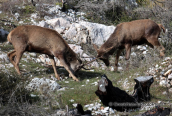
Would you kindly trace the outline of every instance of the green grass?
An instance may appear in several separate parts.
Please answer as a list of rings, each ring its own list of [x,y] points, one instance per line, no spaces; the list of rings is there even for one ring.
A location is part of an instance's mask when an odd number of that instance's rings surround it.
[[[128,79],[129,86],[128,91],[129,89],[129,95],[133,91],[135,83],[134,78],[138,77],[139,76],[145,76],[145,71],[146,73],[147,68],[136,68],[128,71],[114,72],[108,71],[110,70],[105,70],[95,69],[94,72],[89,71],[85,71],[83,70],[78,72],[78,78],[80,81],[81,82],[76,82],[71,78],[66,79],[63,81],[58,81],[59,84],[63,87],[67,87],[66,91],[62,92],[62,98],[63,104],[68,104],[71,108],[73,103],[80,103],[84,105],[95,101],[99,98],[95,95],[95,91],[97,90],[97,84],[96,86],[91,83],[98,82],[101,77],[101,75],[106,74],[108,78],[112,81],[113,85],[120,88],[120,89],[125,90],[124,86],[123,88],[123,83],[126,78]],[[40,64],[41,63],[36,63],[32,61],[24,62],[26,61],[21,61],[21,65],[22,64],[26,65],[28,67],[23,67],[33,75],[41,78],[43,77],[47,77],[51,75],[54,75],[54,72],[52,67],[45,67]],[[157,102],[158,100],[162,100],[167,101],[166,95],[162,95],[162,92],[166,91],[166,88],[160,87],[159,88],[159,83],[154,80],[154,82],[151,86],[150,91],[151,95],[153,96],[151,102]],[[57,70],[59,74],[63,77],[68,77],[68,72],[64,69],[59,69],[59,67],[57,67]],[[71,99],[75,100],[73,101],[75,102],[70,102]],[[70,81],[68,82],[70,83],[65,83],[65,81]],[[38,66],[39,71],[35,70],[37,69]],[[22,65],[20,66],[22,70]],[[138,76],[134,74],[139,74]],[[172,96],[170,96],[170,100],[172,97]],[[28,77],[30,75],[29,73]],[[89,82],[86,81],[89,80]]]
[[[158,61],[153,61],[151,65],[147,64],[147,66],[142,66],[142,68],[136,68],[131,66],[129,71],[128,69],[128,71],[113,72],[108,69],[103,70],[99,68],[95,68],[94,71],[87,71],[83,70],[79,71],[78,76],[77,76],[80,81],[80,82],[73,81],[73,79],[71,78],[66,79],[63,81],[57,81],[61,86],[62,87],[66,87],[66,91],[54,92],[49,93],[49,97],[48,97],[51,101],[53,103],[59,102],[61,108],[65,108],[65,105],[67,105],[71,108],[73,107],[72,104],[75,103],[79,103],[83,105],[90,104],[99,101],[99,99],[96,95],[95,92],[97,89],[97,85],[92,84],[99,81],[101,77],[101,75],[106,74],[107,76],[112,82],[115,87],[119,87],[121,90],[128,90],[128,94],[130,94],[131,95],[134,89],[135,82],[134,79],[135,78],[139,76],[144,76],[148,74],[144,73],[150,68],[148,67],[152,67],[156,64],[160,65],[163,67],[168,67],[165,65],[161,65],[162,60]],[[21,59],[20,64],[20,70],[25,69],[26,71],[21,73],[24,74],[21,78],[25,81],[30,80],[35,77],[44,78],[42,77],[47,77],[47,78],[52,75],[55,76],[54,73],[52,66],[47,66],[40,64],[42,63],[37,63],[31,60],[25,61]],[[149,102],[153,103],[157,103],[159,101],[167,102],[168,100],[172,101],[172,95],[169,96],[169,100],[166,95],[161,94],[165,91],[166,91],[166,87],[161,87],[160,88],[159,83],[154,77],[154,83],[150,86],[150,91],[152,98]],[[56,69],[57,67],[58,74],[62,77],[68,77],[68,72],[63,68],[57,66]],[[2,46],[1,50],[2,49],[6,51],[13,49],[11,45],[6,45],[8,46]],[[131,115],[131,116],[137,114],[144,112],[145,111],[135,111],[128,114]],[[14,74],[11,75],[17,75],[16,71],[15,70],[13,66],[9,71]],[[129,84],[127,89],[124,86],[124,80],[127,79]],[[42,94],[39,90],[38,92],[33,91],[33,94],[38,94],[36,95]],[[55,109],[59,108],[56,104],[55,106],[54,104],[53,109]],[[160,71],[156,73],[157,77],[161,76],[159,75]],[[61,97],[59,98],[56,97],[60,95]],[[22,58],[25,58],[24,54]],[[38,105],[42,105],[40,102]],[[45,108],[48,105],[44,105]],[[73,102],[70,101],[72,98]],[[124,61],[120,61],[121,63]],[[110,59],[113,60],[115,59]],[[70,83],[65,83],[68,82]]]
[[[8,51],[9,53],[9,51],[14,49],[12,45],[10,44],[5,45],[1,44],[0,45],[1,51]]]

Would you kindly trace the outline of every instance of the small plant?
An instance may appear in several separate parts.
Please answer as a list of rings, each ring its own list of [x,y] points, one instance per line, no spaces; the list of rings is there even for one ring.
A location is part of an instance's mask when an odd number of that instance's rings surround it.
[[[30,5],[26,5],[24,9],[24,14],[29,14],[34,12],[35,11],[35,7]]]
[[[61,8],[63,6],[62,2],[56,2],[56,5],[59,5]]]

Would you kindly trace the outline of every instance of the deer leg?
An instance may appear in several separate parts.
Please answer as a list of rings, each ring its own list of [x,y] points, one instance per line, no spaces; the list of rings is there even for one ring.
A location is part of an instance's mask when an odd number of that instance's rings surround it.
[[[50,60],[54,70],[55,76],[59,81],[60,79],[60,78],[57,72],[56,67],[55,61],[53,56],[49,56]]]
[[[15,65],[15,69],[16,69],[18,74],[21,75],[19,68],[19,62],[22,56],[23,52],[24,51],[20,51],[16,52],[16,61],[14,67]]]
[[[125,58],[127,61],[130,57],[131,49],[131,45],[130,44],[126,44],[125,46],[126,52]]]
[[[157,48],[160,53],[160,57],[164,57],[165,55],[165,48],[159,43],[158,38],[152,37],[151,37],[147,39],[148,43],[146,44],[152,47],[152,48],[157,47]]]
[[[115,65],[114,71],[117,71],[118,69],[118,62],[120,54],[122,51],[122,49],[118,49],[117,52],[116,56]]]
[[[131,44],[126,44],[125,46],[126,52],[125,59],[128,60],[129,60],[131,52]],[[129,68],[130,63],[128,61],[127,63],[126,70],[130,69]]]
[[[65,59],[64,55],[58,55],[58,59],[59,59],[61,63],[69,73],[72,77],[74,79],[72,80],[79,81],[74,74],[73,70],[71,68],[67,63]]]
[[[15,50],[9,53],[8,54],[9,59],[11,63],[15,66],[14,58],[16,55],[16,51]]]

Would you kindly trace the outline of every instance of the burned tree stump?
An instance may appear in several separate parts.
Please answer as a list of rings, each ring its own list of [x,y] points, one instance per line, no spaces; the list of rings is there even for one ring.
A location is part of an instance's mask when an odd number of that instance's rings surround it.
[[[124,91],[118,88],[119,87],[115,87],[111,84],[113,83],[108,79],[106,75],[103,75],[98,84],[98,89],[95,93],[99,98],[103,104],[103,105],[108,106],[112,108],[117,110],[122,111],[130,109],[132,109],[140,107],[139,104],[138,104],[136,99],[132,96],[128,94]]]
[[[119,89],[118,87],[114,87],[112,84],[112,82],[108,79],[106,75],[102,75],[102,77],[99,82],[98,85],[98,89],[95,93],[99,98],[103,104],[103,105],[108,106],[112,108],[120,111],[124,111],[125,110],[138,108],[142,105],[137,102],[147,101],[151,99],[149,90],[151,85],[154,81],[153,77],[151,76],[144,76],[138,77],[134,79],[136,83],[136,86],[135,84],[133,95],[130,95],[123,90]]]
[[[153,76],[142,76],[138,77],[134,79],[136,83],[135,88],[134,86],[134,91],[133,96],[138,102],[147,101],[149,101],[151,97],[150,96],[150,92],[149,92],[151,84],[154,82]]]

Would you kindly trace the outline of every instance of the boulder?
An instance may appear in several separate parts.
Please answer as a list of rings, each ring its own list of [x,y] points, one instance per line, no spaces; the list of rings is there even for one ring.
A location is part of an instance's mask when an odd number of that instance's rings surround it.
[[[71,39],[77,42],[88,43],[93,43],[97,45],[102,45],[110,36],[114,31],[115,27],[113,26],[108,26],[101,24],[88,22],[82,21],[78,22],[80,23],[74,23],[70,26],[69,30],[67,30],[64,36],[68,39]]]
[[[90,40],[91,38],[92,43],[99,45],[102,45],[110,36],[113,32],[114,32],[115,28],[114,26],[108,26],[101,24],[88,22],[82,21],[80,21],[79,24],[87,28],[89,34]]]
[[[0,60],[4,62],[9,63],[10,62],[8,57],[7,54],[3,53],[4,54],[0,54]]]
[[[70,26],[70,21],[66,20],[68,19],[63,18],[59,17],[61,18],[50,19],[52,20],[47,20],[46,23],[47,23],[53,27],[53,29],[59,28],[62,27],[69,28]]]

